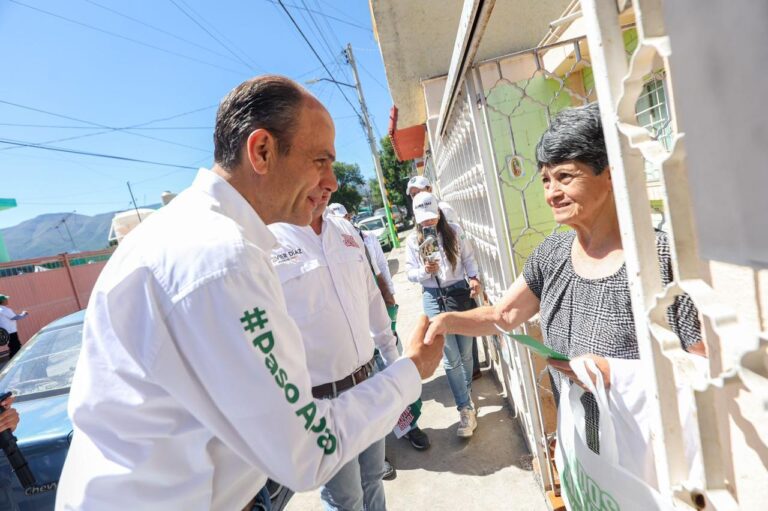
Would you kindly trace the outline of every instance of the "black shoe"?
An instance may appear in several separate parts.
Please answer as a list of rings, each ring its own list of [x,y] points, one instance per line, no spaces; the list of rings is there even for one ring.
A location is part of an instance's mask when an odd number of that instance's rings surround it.
[[[478,371],[473,372],[472,379],[473,381],[482,377],[482,373],[480,369],[476,370]]]
[[[431,446],[430,441],[426,433],[424,433],[419,427],[415,427],[408,432],[405,436],[409,441],[413,447],[417,450],[421,451],[426,450]]]
[[[392,480],[396,478],[397,474],[395,467],[385,458],[384,463],[384,476],[381,478],[386,481]]]

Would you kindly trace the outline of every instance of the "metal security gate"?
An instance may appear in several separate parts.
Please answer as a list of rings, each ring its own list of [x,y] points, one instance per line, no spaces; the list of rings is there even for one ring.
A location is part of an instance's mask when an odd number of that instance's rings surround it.
[[[443,199],[451,203],[459,215],[468,238],[474,243],[488,298],[492,303],[497,301],[520,273],[528,256],[546,237],[559,229],[545,200],[536,165],[535,146],[553,117],[561,110],[597,101],[594,78],[586,37],[579,37],[477,63],[465,76],[438,144],[439,150],[427,168]],[[496,336],[486,340],[489,346],[494,370],[523,428],[529,446],[536,459],[544,490],[551,490],[555,479],[547,439],[552,436],[556,427],[556,413],[545,362],[506,337]],[[659,101],[665,90],[658,82],[665,72],[657,66],[656,73],[647,79],[644,100],[637,103],[637,116],[648,128],[669,137],[671,132],[670,116],[662,117],[660,112],[666,112],[666,102]],[[624,59],[629,59],[637,44],[637,32],[632,24],[621,27]],[[658,187],[658,166],[647,162],[643,164],[651,187]],[[533,318],[521,331],[541,338],[537,318]]]
[[[453,65],[443,88],[424,82],[425,98],[432,101],[446,89],[438,110],[427,105],[432,156],[428,170],[440,193],[456,208],[468,236],[475,245],[489,300],[496,302],[520,272],[528,255],[545,237],[558,229],[544,200],[535,163],[535,146],[553,116],[562,109],[599,100],[611,167],[637,335],[654,417],[653,440],[659,491],[679,508],[738,509],[737,487],[753,488],[743,477],[740,481],[731,432],[735,426],[744,433],[749,448],[766,470],[768,455],[753,423],[731,407],[740,391],[752,394],[765,407],[768,383],[765,359],[768,337],[740,323],[736,311],[718,295],[702,270],[682,132],[675,111],[674,91],[669,62],[672,51],[662,15],[662,0],[581,0],[566,18],[582,19],[585,35],[475,64],[457,74]],[[497,337],[489,340],[495,371],[515,409],[540,471],[545,491],[553,487],[546,437],[554,428],[551,399],[536,382],[544,363],[513,342]],[[702,316],[703,336],[709,352],[708,375],[698,373],[666,321],[666,307],[683,292],[692,298]],[[692,479],[684,452],[686,442],[677,402],[677,386],[681,382],[692,386],[696,405],[696,432],[702,446],[703,475]],[[670,236],[674,282],[661,288],[653,228],[660,220]],[[476,48],[480,42],[460,29],[468,47]],[[523,329],[538,335],[535,319]],[[750,494],[751,502],[761,502],[758,495]],[[454,53],[454,64],[462,60]],[[680,58],[700,58],[690,54]]]

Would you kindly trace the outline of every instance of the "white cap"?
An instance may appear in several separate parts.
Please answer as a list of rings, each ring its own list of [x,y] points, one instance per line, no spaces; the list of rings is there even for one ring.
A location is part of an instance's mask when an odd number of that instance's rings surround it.
[[[430,181],[426,177],[422,175],[418,175],[411,178],[408,182],[406,190],[406,194],[410,196],[411,189],[414,188],[421,190],[427,189],[426,188],[431,186]]]
[[[345,217],[349,213],[343,204],[337,203],[332,203],[327,206],[329,213],[335,216],[341,217]]]
[[[427,220],[436,219],[439,217],[438,199],[432,194],[428,192],[420,192],[413,198],[413,209],[416,223],[420,224]]]

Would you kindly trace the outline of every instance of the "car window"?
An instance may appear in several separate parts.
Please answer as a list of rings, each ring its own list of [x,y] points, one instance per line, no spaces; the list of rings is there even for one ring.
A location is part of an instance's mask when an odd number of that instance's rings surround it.
[[[360,228],[364,230],[373,230],[386,227],[385,226],[382,219],[376,218],[377,219],[367,220],[360,224]]]
[[[77,324],[68,327],[40,332],[25,345],[0,373],[0,389],[11,391],[20,398],[38,393],[69,389],[80,351],[83,325]]]

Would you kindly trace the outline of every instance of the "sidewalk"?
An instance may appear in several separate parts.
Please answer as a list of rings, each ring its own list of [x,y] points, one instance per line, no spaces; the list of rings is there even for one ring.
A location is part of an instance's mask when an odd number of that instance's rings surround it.
[[[546,511],[545,499],[536,482],[530,464],[530,457],[518,424],[512,419],[508,408],[500,395],[494,376],[485,370],[483,377],[473,383],[473,397],[478,408],[478,429],[468,442],[457,437],[458,414],[443,369],[439,368],[431,379],[424,383],[422,397],[424,404],[419,425],[431,438],[432,448],[423,452],[415,451],[405,439],[397,440],[391,434],[387,439],[387,455],[397,470],[397,479],[384,482],[388,508],[392,511],[495,510]],[[418,316],[423,312],[420,286],[408,282],[405,273],[405,255],[404,246],[388,254],[400,310],[398,320],[398,331],[402,341],[406,343]],[[318,490],[295,495],[287,507],[287,511],[322,511]]]

